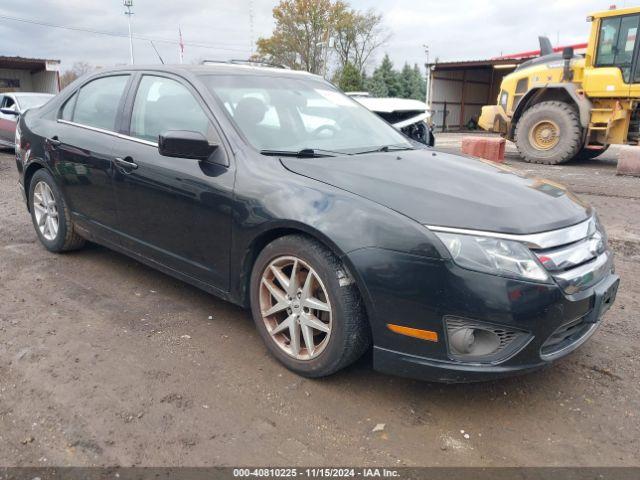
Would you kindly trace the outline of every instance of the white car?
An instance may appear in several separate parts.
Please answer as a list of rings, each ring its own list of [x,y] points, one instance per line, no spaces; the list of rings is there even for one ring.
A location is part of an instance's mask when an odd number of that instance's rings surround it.
[[[430,122],[431,114],[425,102],[413,99],[393,98],[381,98],[373,97],[367,92],[346,92],[346,94],[379,116],[409,137],[415,140],[430,146],[434,146],[435,140],[432,128]]]

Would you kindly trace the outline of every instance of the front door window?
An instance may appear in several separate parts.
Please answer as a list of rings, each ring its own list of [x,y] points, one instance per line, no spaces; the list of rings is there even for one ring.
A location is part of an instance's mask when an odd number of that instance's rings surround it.
[[[131,119],[131,136],[157,143],[159,135],[171,130],[182,130],[195,131],[201,133],[209,139],[212,135],[210,122],[197,101],[185,86],[176,81],[163,77],[144,75],[138,88]]]

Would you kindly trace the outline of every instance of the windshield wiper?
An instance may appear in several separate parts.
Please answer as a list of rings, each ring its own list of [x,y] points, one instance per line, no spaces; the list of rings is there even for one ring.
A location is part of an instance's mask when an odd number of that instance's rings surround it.
[[[396,144],[394,145],[386,145],[379,147],[375,149],[358,152],[355,154],[364,154],[382,152],[387,152],[407,150],[415,150],[415,148],[409,145]]]
[[[332,157],[340,155],[351,155],[348,153],[342,152],[322,149],[312,148],[305,148],[297,151],[277,150],[270,150],[268,149],[259,151],[261,154],[271,156],[285,156],[294,157],[309,158]]]

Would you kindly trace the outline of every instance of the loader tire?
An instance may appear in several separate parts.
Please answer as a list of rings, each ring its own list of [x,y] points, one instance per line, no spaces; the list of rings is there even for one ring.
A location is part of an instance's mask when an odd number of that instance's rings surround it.
[[[558,101],[546,101],[535,105],[525,111],[516,125],[515,134],[515,143],[520,154],[527,162],[553,165],[563,163],[574,159],[582,147],[582,129],[577,111],[574,107],[566,103]]]

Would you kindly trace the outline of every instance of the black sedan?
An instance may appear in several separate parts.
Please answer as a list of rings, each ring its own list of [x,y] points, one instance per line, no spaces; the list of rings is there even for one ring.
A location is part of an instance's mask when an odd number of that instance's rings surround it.
[[[239,305],[250,307],[258,329],[271,353],[289,369],[308,377],[326,376],[352,363],[373,346],[373,365],[384,372],[442,381],[464,381],[488,379],[542,367],[576,349],[594,333],[615,296],[618,283],[604,231],[593,210],[560,185],[525,177],[493,164],[436,151],[414,142],[317,76],[288,70],[222,64],[202,66],[110,68],[76,81],[46,105],[21,117],[16,134],[16,163],[37,236],[48,251],[59,252],[80,248],[86,240],[100,243]]]

